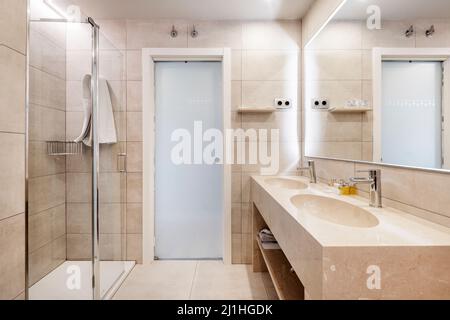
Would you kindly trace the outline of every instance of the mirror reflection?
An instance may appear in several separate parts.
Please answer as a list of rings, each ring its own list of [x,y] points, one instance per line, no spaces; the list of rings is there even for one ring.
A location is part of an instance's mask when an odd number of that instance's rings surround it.
[[[305,99],[304,103],[305,135],[305,155],[311,157],[320,157],[372,162],[433,169],[450,169],[450,128],[447,120],[450,113],[450,1],[436,0],[429,1],[413,0],[386,1],[382,0],[348,0],[332,19],[305,48]]]

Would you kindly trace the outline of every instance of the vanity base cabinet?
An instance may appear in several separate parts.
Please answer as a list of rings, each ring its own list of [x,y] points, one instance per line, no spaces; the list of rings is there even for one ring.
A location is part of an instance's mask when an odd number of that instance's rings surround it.
[[[268,250],[264,249],[260,240],[259,235],[260,230],[268,227],[257,208],[253,205],[252,213],[253,219],[253,272],[268,272],[272,280],[279,299],[282,300],[304,300],[305,296],[305,291],[303,286],[282,250]]]

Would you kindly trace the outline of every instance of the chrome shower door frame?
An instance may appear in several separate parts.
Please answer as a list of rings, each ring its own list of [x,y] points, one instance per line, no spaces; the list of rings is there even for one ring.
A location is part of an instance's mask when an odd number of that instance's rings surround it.
[[[101,300],[100,283],[100,249],[99,196],[100,159],[100,150],[98,134],[98,114],[99,96],[98,92],[99,84],[99,46],[100,28],[92,18],[88,18],[88,21],[91,25],[93,29],[92,36],[92,81],[91,87],[92,107],[92,114],[91,118],[92,124],[92,193],[92,277],[93,299],[96,300]]]

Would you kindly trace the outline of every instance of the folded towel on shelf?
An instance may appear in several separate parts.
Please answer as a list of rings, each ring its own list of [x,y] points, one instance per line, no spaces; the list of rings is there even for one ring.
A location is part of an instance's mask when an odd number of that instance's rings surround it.
[[[274,236],[271,232],[271,231],[267,229],[260,230],[259,237],[262,243],[277,243],[277,242]]]
[[[259,237],[261,241],[262,248],[265,250],[279,250],[281,249],[279,245],[271,231],[267,229],[264,229],[259,232]]]

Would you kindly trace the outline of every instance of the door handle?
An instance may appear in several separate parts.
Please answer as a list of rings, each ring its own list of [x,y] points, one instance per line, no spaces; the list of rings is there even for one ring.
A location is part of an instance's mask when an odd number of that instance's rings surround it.
[[[123,173],[127,171],[127,154],[125,153],[119,153],[117,156],[117,168],[119,172]]]

